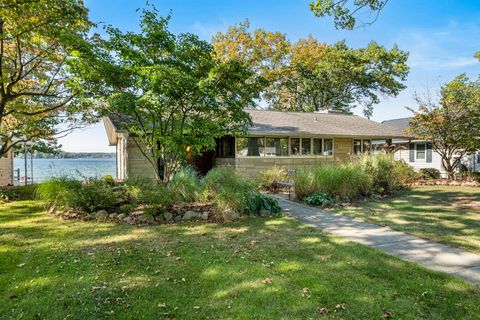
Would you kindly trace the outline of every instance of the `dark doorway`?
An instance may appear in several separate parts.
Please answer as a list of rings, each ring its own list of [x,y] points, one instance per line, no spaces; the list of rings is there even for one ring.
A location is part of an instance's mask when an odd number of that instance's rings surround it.
[[[206,151],[201,154],[196,156],[191,159],[190,163],[194,169],[198,171],[200,173],[199,174],[203,175],[207,174],[209,170],[210,170],[214,167],[215,163],[215,150],[209,150],[211,151]]]

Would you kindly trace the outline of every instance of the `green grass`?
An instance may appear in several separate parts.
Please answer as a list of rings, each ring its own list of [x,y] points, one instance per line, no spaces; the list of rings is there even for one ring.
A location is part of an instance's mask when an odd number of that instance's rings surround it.
[[[65,221],[44,213],[40,203],[23,201],[0,206],[0,319],[161,319],[166,318],[195,319],[381,319],[385,311],[390,312],[394,319],[475,319],[480,313],[480,289],[444,274],[434,272],[389,256],[370,248],[331,237],[289,218],[258,218],[225,224],[191,224],[167,226],[137,227],[123,224]],[[323,315],[316,308],[326,308],[330,311]]]
[[[418,186],[401,192],[391,199],[384,201],[370,202],[350,207],[333,209],[335,212],[381,225],[385,225],[397,230],[403,231],[410,234],[466,249],[480,254],[480,189],[471,187],[435,186]]]

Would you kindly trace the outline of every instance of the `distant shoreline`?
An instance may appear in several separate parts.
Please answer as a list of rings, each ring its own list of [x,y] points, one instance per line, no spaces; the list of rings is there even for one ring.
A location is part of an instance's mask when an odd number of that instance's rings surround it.
[[[113,153],[97,153],[81,152],[75,153],[77,152],[63,152],[55,154],[36,153],[33,155],[33,159],[115,159],[117,154]],[[24,159],[23,155],[19,155],[14,158],[20,159]],[[30,159],[30,155],[26,158]]]

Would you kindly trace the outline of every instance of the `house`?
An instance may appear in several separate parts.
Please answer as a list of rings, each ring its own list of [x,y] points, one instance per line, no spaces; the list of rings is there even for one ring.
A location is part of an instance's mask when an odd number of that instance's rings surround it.
[[[432,142],[421,140],[394,139],[393,143],[395,146],[394,159],[399,160],[403,160],[416,170],[424,168],[433,168],[438,169],[443,177],[447,177],[441,162],[441,156],[432,149]],[[480,151],[478,151],[473,155],[467,156],[462,162],[463,168],[472,171],[480,171]],[[383,121],[382,124],[384,124],[405,132],[409,125],[410,117],[402,118]]]
[[[2,157],[0,157],[0,186],[5,186],[14,184],[13,183],[13,150],[11,149]]]
[[[402,131],[387,125],[375,122],[359,116],[342,114],[330,111],[311,113],[286,112],[259,110],[247,110],[251,117],[253,124],[245,137],[238,137],[226,136],[217,140],[216,150],[209,151],[195,158],[192,163],[200,172],[205,173],[214,166],[223,165],[231,166],[243,176],[254,177],[266,169],[275,166],[281,166],[290,169],[294,169],[326,162],[341,162],[347,159],[353,154],[358,154],[372,150],[382,150],[388,147],[393,139],[404,139],[409,138]],[[117,178],[124,179],[134,176],[154,177],[154,173],[150,163],[145,157],[128,133],[114,117],[104,117],[104,123],[110,145],[115,145],[117,153]]]

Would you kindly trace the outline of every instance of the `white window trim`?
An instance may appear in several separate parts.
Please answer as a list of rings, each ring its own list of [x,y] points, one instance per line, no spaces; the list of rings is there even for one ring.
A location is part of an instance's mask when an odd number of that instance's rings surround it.
[[[422,142],[420,143],[416,143],[414,144],[415,154],[415,160],[421,160],[426,161],[427,155],[426,157],[427,148],[427,144],[426,142]],[[424,158],[418,158],[418,153],[417,146],[420,145],[424,145],[425,147],[423,151],[424,153]]]

